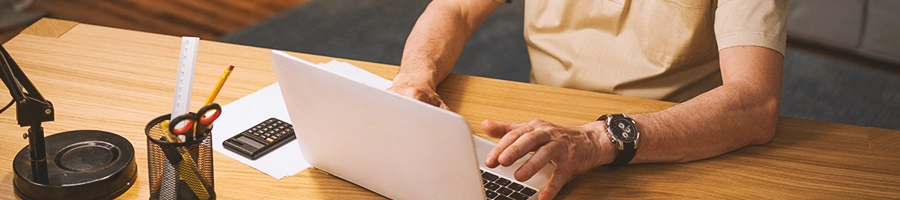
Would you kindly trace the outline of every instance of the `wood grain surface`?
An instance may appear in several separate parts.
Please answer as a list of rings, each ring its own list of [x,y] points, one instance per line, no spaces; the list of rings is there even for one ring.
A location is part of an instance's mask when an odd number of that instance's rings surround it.
[[[720,156],[695,162],[670,164],[643,164],[617,168],[601,167],[572,179],[559,194],[558,199],[659,198],[819,199],[826,198],[880,199],[900,197],[900,152],[897,147],[900,131],[785,118],[780,118],[775,139],[770,144],[748,147]],[[81,24],[77,24],[59,37],[49,37],[26,31],[4,45],[45,97],[53,102],[57,112],[55,122],[43,123],[47,134],[80,129],[104,130],[123,135],[134,145],[139,169],[138,182],[120,199],[146,199],[150,196],[147,176],[146,139],[141,131],[148,121],[170,111],[180,42],[178,37]],[[479,123],[486,119],[520,122],[541,119],[565,125],[577,125],[593,121],[599,114],[649,112],[669,108],[673,103],[461,75],[451,75],[437,90],[451,108],[468,119],[475,134],[484,136]],[[277,180],[216,152],[215,157],[216,192],[221,199],[383,199],[383,197],[312,167],[294,176]],[[225,66],[232,64],[237,66],[217,99],[219,103],[226,104],[275,82],[275,77],[269,63],[269,49],[250,47],[202,40],[200,46],[193,95],[199,97],[207,95]],[[20,137],[26,128],[17,127],[13,108],[0,115],[0,129],[8,139],[0,141],[0,198],[13,198],[11,158],[28,143]],[[386,78],[390,78],[398,71],[396,66],[348,60],[343,60]],[[326,62],[336,58],[305,54],[291,54],[313,62]],[[56,26],[56,22],[42,20],[29,28],[35,31]],[[192,108],[199,108],[203,102],[201,98],[192,98]]]

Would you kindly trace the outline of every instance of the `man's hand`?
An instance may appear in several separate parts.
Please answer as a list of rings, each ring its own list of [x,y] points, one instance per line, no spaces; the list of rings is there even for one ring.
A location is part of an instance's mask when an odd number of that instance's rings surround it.
[[[449,110],[449,107],[444,103],[440,97],[434,90],[427,87],[417,86],[413,86],[405,84],[398,85],[396,84],[387,89],[398,94],[412,98],[444,109]]]
[[[433,0],[427,7],[415,24],[405,44],[398,74],[394,77],[392,87],[387,90],[446,109],[448,108],[435,91],[436,86],[446,77],[450,74],[451,70],[459,57],[465,44],[474,32],[500,4],[493,1],[483,0]]]
[[[494,168],[499,165],[510,166],[530,151],[535,151],[534,155],[515,172],[514,177],[519,181],[527,181],[549,162],[555,163],[556,169],[547,185],[542,189],[538,199],[552,199],[560,190],[563,185],[574,175],[586,172],[594,167],[610,163],[614,158],[615,150],[605,132],[605,125],[597,122],[587,124],[583,126],[565,127],[539,120],[534,120],[530,122],[521,124],[484,120],[481,127],[490,137],[501,138],[497,144],[488,154],[485,163],[488,167]]]

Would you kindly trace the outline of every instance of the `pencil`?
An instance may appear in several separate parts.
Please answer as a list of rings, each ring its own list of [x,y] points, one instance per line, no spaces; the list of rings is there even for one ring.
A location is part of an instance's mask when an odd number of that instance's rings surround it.
[[[213,102],[229,76],[232,71],[234,67],[234,65],[229,65],[228,67],[223,73],[217,83],[215,87],[209,96],[204,104],[204,106],[213,103]]]

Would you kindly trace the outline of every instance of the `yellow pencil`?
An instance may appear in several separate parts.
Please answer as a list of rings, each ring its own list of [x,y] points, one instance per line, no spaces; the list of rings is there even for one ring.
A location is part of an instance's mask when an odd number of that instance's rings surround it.
[[[223,73],[217,83],[215,87],[209,96],[204,104],[204,106],[213,103],[214,100],[232,71],[234,67],[233,65],[229,65],[228,67]]]

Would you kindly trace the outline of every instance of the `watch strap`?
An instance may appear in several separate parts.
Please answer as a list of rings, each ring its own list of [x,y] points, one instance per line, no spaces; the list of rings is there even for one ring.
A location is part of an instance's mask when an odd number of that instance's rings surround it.
[[[614,166],[621,166],[626,165],[633,159],[636,154],[637,149],[635,147],[635,142],[622,142],[612,141],[615,145],[622,144],[622,150],[617,150],[617,154],[613,162],[607,165]],[[606,121],[607,129],[608,134],[610,134],[610,138],[612,138],[612,132],[609,131],[610,122],[613,118],[622,117],[629,118],[624,114],[607,114],[605,115],[601,115],[598,119],[598,121]]]
[[[615,166],[621,166],[626,165],[632,160],[636,153],[636,149],[634,147],[634,143],[623,143],[624,150],[619,150],[616,157],[613,162],[608,165]]]

